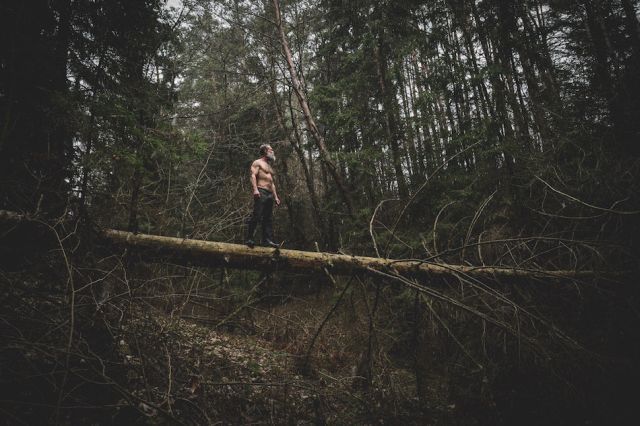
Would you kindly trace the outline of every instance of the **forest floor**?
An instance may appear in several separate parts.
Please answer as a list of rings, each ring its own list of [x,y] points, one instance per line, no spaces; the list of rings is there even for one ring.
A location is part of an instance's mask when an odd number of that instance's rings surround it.
[[[373,375],[369,383],[363,375],[363,344],[360,337],[362,323],[352,315],[353,309],[338,310],[334,318],[329,319],[316,340],[308,364],[306,354],[310,342],[335,298],[334,290],[326,289],[309,298],[290,298],[284,303],[256,305],[247,309],[230,323],[216,329],[174,316],[155,312],[138,312],[123,336],[148,335],[149,340],[138,337],[140,345],[155,345],[159,349],[153,356],[143,359],[130,355],[131,342],[123,343],[120,351],[130,362],[129,377],[137,377],[138,388],[135,392],[144,396],[146,385],[139,368],[142,363],[155,365],[143,368],[155,394],[150,399],[163,402],[159,405],[176,418],[189,418],[187,423],[206,424],[224,423],[239,424],[450,424],[451,420],[461,414],[455,412],[456,405],[448,400],[448,394],[441,384],[447,381],[434,371],[427,406],[416,398],[415,378],[409,370],[400,366],[386,365],[387,371]],[[163,416],[156,410],[150,410],[150,416]],[[152,336],[163,336],[160,346]]]
[[[187,281],[173,278],[168,269],[152,275],[147,266],[115,272],[118,262],[77,269],[73,283],[55,252],[31,264],[3,267],[0,305],[0,413],[6,424],[295,424],[402,424],[443,425],[526,424],[599,424],[608,417],[621,424],[636,397],[622,388],[637,378],[637,361],[618,362],[615,375],[578,366],[578,381],[559,387],[566,374],[549,379],[547,360],[537,367],[521,361],[508,363],[493,353],[494,364],[485,363],[487,370],[470,368],[470,358],[446,330],[437,331],[432,321],[425,322],[430,330],[420,352],[414,345],[416,328],[410,314],[415,303],[412,295],[393,286],[372,286],[358,279],[335,287],[324,277],[279,277],[269,283],[256,274],[234,272],[229,282],[210,272],[207,286],[194,290]],[[107,280],[113,281],[108,300],[97,290]],[[455,339],[471,339],[462,328]],[[578,363],[579,353],[567,360]]]
[[[464,418],[447,390],[447,378],[436,369],[432,369],[427,401],[416,398],[416,380],[407,363],[394,362],[379,348],[372,356],[371,370],[366,367],[368,320],[362,303],[354,294],[346,296],[328,319],[327,314],[336,301],[339,291],[326,285],[299,297],[265,292],[256,303],[232,304],[224,298],[210,316],[194,320],[198,305],[184,304],[167,311],[147,289],[121,296],[116,304],[96,308],[95,295],[76,296],[72,306],[62,286],[51,287],[64,273],[41,264],[28,270],[3,271],[0,332],[3,337],[0,347],[0,412],[8,424],[438,424],[457,424]],[[322,323],[322,328],[306,363],[309,345]],[[464,424],[481,424],[465,419]]]

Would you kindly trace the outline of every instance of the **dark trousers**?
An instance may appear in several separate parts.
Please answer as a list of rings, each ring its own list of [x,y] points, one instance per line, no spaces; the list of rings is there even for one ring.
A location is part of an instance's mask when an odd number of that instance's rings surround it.
[[[273,232],[272,215],[274,200],[273,193],[263,188],[258,188],[261,197],[254,199],[254,205],[253,212],[248,224],[247,240],[253,240],[258,223],[261,222],[262,226],[262,232],[263,242],[267,240],[273,241]]]

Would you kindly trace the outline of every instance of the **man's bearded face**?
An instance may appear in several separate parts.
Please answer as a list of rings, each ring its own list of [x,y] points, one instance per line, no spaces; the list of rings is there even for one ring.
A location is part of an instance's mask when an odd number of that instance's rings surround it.
[[[273,151],[268,151],[266,155],[267,160],[271,163],[275,162],[276,161],[276,157]]]

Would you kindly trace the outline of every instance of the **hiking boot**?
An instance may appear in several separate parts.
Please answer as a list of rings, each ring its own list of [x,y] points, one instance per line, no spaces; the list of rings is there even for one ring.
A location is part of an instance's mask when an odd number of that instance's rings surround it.
[[[262,245],[266,247],[277,248],[279,248],[280,245],[276,243],[269,239],[266,240],[262,242],[264,243]]]

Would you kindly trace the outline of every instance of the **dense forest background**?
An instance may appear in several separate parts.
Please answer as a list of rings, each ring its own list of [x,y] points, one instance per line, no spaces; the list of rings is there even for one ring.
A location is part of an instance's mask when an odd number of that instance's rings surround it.
[[[8,424],[318,423],[345,424],[625,424],[639,400],[634,389],[640,379],[640,293],[637,288],[640,223],[640,6],[638,0],[409,0],[400,2],[385,0],[186,0],[168,3],[162,0],[41,0],[2,3],[0,14],[0,210],[20,213],[27,222],[0,224],[0,412]],[[276,180],[283,203],[275,212],[276,237],[288,248],[462,265],[512,267],[532,274],[528,278],[480,278],[460,274],[420,280],[391,273],[336,278],[330,273],[301,274],[195,267],[187,262],[151,261],[100,240],[101,228],[242,244],[252,201],[248,171],[261,143],[270,143],[276,151]],[[558,280],[544,273],[559,270],[590,272],[586,278]]]

